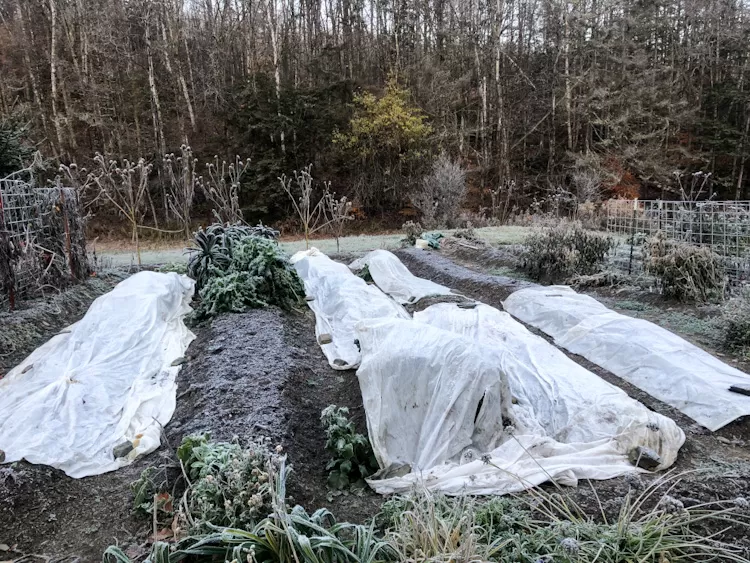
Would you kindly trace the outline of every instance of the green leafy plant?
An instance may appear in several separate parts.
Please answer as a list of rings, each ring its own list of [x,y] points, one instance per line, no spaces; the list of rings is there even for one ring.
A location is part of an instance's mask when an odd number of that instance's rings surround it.
[[[309,563],[367,563],[400,561],[399,554],[384,540],[378,537],[373,526],[337,522],[332,513],[322,508],[309,515],[301,506],[289,507],[286,500],[286,482],[290,471],[282,459],[276,469],[270,473],[271,510],[267,517],[251,527],[214,529],[210,533],[193,535],[179,540],[172,546],[164,542],[155,542],[148,558],[152,563],[166,563],[187,560],[206,563],[215,561]],[[118,546],[111,546],[104,552],[104,563],[132,563],[131,559]]]
[[[249,308],[266,306],[268,303],[258,298],[259,279],[246,272],[235,272],[224,274],[211,278],[199,292],[201,303],[198,309],[199,316],[211,316],[223,312],[243,312]]]
[[[332,488],[342,489],[354,484],[363,485],[363,480],[377,470],[378,466],[369,441],[364,435],[357,433],[354,424],[349,418],[349,408],[330,405],[321,412],[321,421],[324,427],[326,436],[326,448],[333,457],[326,466],[329,471],[328,483]]]
[[[199,290],[206,285],[211,277],[217,275],[217,272],[222,272],[228,267],[231,260],[231,255],[222,232],[221,234],[210,228],[206,230],[200,229],[194,236],[194,247],[189,250],[190,254],[187,269],[188,275],[196,281],[196,289]]]
[[[304,294],[302,282],[275,240],[278,232],[261,225],[255,227],[214,225],[195,234],[196,246],[188,264],[188,273],[196,282],[201,302],[197,310],[198,318],[225,312],[241,312],[248,308],[275,305],[288,310],[299,305]]]
[[[211,442],[208,435],[186,437],[177,451],[177,456],[185,470],[189,485],[181,504],[180,515],[187,528],[193,531],[206,532],[218,526],[251,528],[271,511],[271,473],[277,470],[280,459],[271,453],[263,443],[254,443],[244,448],[237,443]]]
[[[219,275],[228,268],[232,258],[234,246],[239,242],[249,237],[255,237],[273,241],[278,240],[279,232],[261,223],[253,227],[240,224],[221,224],[217,223],[210,226],[205,229],[201,228],[194,234],[194,246],[188,249],[189,257],[187,268],[187,274],[196,281],[197,289],[200,290],[209,280],[213,276]]]
[[[368,264],[364,264],[364,265],[361,269],[356,272],[356,275],[361,278],[367,282],[371,282],[375,283],[371,275]]]
[[[576,276],[596,274],[601,269],[609,252],[615,244],[611,237],[584,229],[579,223],[564,222],[555,226],[535,231],[526,238],[520,258],[521,267],[533,279],[538,281],[555,282],[564,281]]]

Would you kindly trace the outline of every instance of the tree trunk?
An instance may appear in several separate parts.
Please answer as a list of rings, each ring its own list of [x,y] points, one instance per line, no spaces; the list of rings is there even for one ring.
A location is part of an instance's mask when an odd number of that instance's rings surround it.
[[[57,154],[61,155],[64,150],[62,126],[57,104],[57,7],[56,0],[49,0],[50,14],[51,43],[50,46],[50,74],[51,94],[52,114],[58,145]]]

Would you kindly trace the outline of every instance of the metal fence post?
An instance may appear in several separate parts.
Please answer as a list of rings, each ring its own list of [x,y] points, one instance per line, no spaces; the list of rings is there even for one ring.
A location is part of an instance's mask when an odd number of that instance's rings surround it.
[[[63,187],[59,187],[60,191],[60,203],[63,213],[64,227],[66,238],[66,251],[70,273],[73,280],[77,279],[76,276],[73,261],[70,232],[66,205],[67,203]]]
[[[636,198],[633,202],[633,209],[631,223],[631,232],[630,251],[628,267],[628,275],[631,275],[632,271],[632,267],[634,247],[635,222],[636,218],[636,214],[638,199]]]

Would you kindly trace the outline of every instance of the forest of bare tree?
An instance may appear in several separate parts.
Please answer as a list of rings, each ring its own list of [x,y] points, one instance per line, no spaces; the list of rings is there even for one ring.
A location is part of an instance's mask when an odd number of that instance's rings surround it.
[[[737,0],[0,0],[0,113],[5,130],[18,132],[53,162],[87,164],[100,152],[107,159],[149,162],[149,176],[169,185],[168,155],[189,144],[196,175],[207,175],[206,163],[250,159],[238,196],[246,219],[279,219],[289,208],[277,178],[312,163],[315,179],[330,180],[335,191],[354,198],[355,206],[369,211],[398,209],[440,152],[446,154],[466,168],[474,204],[497,207],[502,200],[523,206],[560,197],[589,202],[605,195],[670,198],[698,171],[711,173],[709,191],[722,199],[749,198],[750,62],[750,7]],[[169,217],[169,194],[147,193],[156,220],[162,208]]]

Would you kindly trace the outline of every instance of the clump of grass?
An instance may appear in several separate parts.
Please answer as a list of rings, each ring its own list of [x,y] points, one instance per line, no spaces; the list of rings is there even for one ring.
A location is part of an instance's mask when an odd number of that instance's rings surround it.
[[[723,299],[726,285],[724,271],[719,256],[709,248],[695,246],[684,242],[667,239],[664,234],[660,232],[646,242],[644,268],[646,272],[654,276],[663,294],[668,297],[683,301],[703,301]]]
[[[617,563],[709,560],[747,562],[742,549],[719,540],[718,533],[705,532],[704,527],[709,522],[717,523],[724,531],[733,525],[747,526],[749,502],[740,499],[687,506],[669,495],[679,481],[679,476],[667,476],[638,491],[632,490],[623,498],[619,515],[609,521],[604,511],[594,518],[562,492],[549,493],[535,488],[525,495],[492,499],[484,504],[469,498],[451,499],[419,490],[409,498],[398,498],[384,503],[380,518],[385,531],[384,536],[406,560],[417,560],[423,554],[425,560],[456,561],[490,560],[504,563],[548,561]]]
[[[584,229],[579,223],[562,222],[555,226],[535,231],[526,238],[520,258],[521,267],[533,280],[553,283],[567,280],[575,276],[589,276],[600,271],[610,250],[614,247],[614,241],[611,237]]]
[[[522,495],[498,498],[483,502],[468,496],[451,498],[416,487],[411,495],[394,497],[384,503],[377,520],[380,524],[360,525],[338,522],[325,508],[310,514],[298,506],[290,508],[287,503],[286,486],[289,470],[282,458],[268,473],[268,515],[259,521],[242,527],[207,526],[205,533],[179,539],[172,545],[156,541],[149,558],[152,562],[189,560],[198,562],[225,561],[276,561],[300,563],[343,562],[363,563],[416,561],[447,562],[493,561],[499,563],[534,563],[540,561],[570,563],[603,563],[715,561],[750,563],[741,548],[721,540],[720,536],[731,528],[743,527],[743,536],[749,523],[750,502],[743,498],[688,505],[673,495],[680,482],[681,475],[667,475],[646,485],[636,478],[622,500],[619,512],[611,518],[600,506],[600,514],[590,515],[560,489],[554,492],[534,488]],[[104,554],[104,562],[130,563],[130,559],[118,547],[110,547]],[[201,456],[195,470],[202,473],[215,464],[226,465],[226,456],[220,454],[217,460]],[[207,442],[200,441],[189,446],[191,452]]]
[[[161,273],[177,273],[182,275],[187,274],[187,262],[170,262],[160,266],[157,271]]]
[[[621,310],[631,311],[638,312],[644,312],[649,311],[655,309],[650,305],[641,301],[629,300],[622,300],[614,303],[614,307]]]

